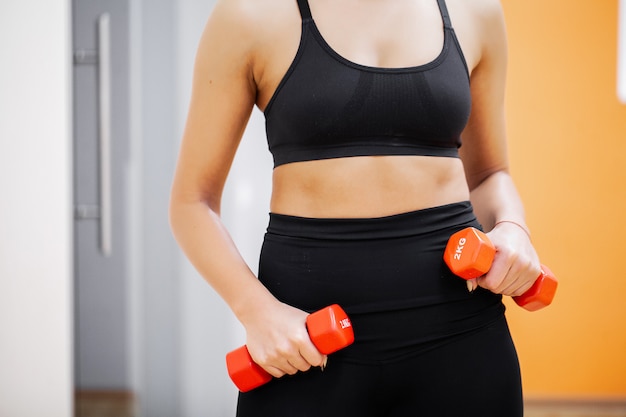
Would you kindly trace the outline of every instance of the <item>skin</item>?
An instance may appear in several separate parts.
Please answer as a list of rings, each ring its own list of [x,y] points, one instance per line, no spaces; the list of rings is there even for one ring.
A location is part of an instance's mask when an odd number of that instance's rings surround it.
[[[254,105],[263,111],[295,56],[301,35],[301,20],[295,0],[219,0],[207,23],[198,48],[194,74],[192,96],[171,195],[170,220],[175,237],[194,266],[227,303],[246,329],[248,348],[253,359],[276,378],[321,365],[325,359],[311,343],[304,324],[307,313],[279,302],[262,286],[242,258],[220,219],[222,193],[230,167]],[[508,296],[522,295],[541,272],[538,258],[525,231],[524,209],[508,170],[504,107],[507,47],[503,14],[498,0],[447,0],[448,10],[471,74],[472,114],[462,137],[461,159],[414,156],[355,157],[292,163],[277,167],[273,173],[271,212],[307,217],[380,217],[471,199],[477,216],[498,250],[492,269],[473,284]],[[440,14],[435,0],[310,0],[311,12],[324,38],[333,49],[352,62],[375,67],[406,67],[428,63],[439,54],[444,40]],[[493,227],[499,220],[510,220],[521,224],[503,223]]]

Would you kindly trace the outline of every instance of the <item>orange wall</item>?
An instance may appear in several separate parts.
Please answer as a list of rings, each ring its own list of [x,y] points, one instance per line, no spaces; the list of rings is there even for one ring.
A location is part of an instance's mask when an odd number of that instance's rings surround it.
[[[587,1],[573,0],[502,0],[508,27],[509,43],[509,74],[507,96],[507,112],[512,172],[526,205],[528,221],[533,233],[533,239],[542,259],[555,272],[561,283],[553,305],[543,311],[528,313],[509,302],[508,316],[521,360],[525,390],[528,396],[585,397],[626,397],[626,106],[616,99],[617,0]]]

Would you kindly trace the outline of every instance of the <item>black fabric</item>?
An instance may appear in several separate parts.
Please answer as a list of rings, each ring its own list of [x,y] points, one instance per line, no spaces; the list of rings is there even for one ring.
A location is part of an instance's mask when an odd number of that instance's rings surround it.
[[[297,0],[298,6],[301,16],[302,20],[305,20],[313,18],[312,17],[310,9],[308,2],[308,0]]]
[[[267,384],[249,392],[239,394],[237,417],[523,417],[523,407],[519,367],[517,357],[505,319],[501,319],[481,329],[450,341],[438,349],[429,351],[389,364],[356,364],[331,355],[325,371],[315,368],[307,372],[272,380]]]
[[[446,28],[452,28],[451,22],[449,16],[449,15],[445,1],[446,0],[437,0],[438,5],[442,16],[442,19]]]
[[[461,144],[460,135],[469,117],[471,102],[468,71],[462,52],[450,23],[444,1],[439,0],[443,23],[444,41],[440,55],[427,64],[404,68],[382,68],[359,65],[339,55],[324,40],[311,16],[307,0],[298,0],[302,16],[302,34],[297,54],[265,110],[266,128],[269,148],[273,155],[275,166],[292,162],[354,156],[383,155],[419,155],[449,157],[458,157],[458,148]]]
[[[443,251],[450,236],[460,229],[471,226],[479,227],[469,202],[462,202],[413,212],[371,219],[350,218],[342,219],[307,218],[272,214],[260,255],[259,279],[277,299],[308,312],[313,312],[334,303],[339,304],[351,318],[358,341],[340,353],[349,360],[361,362],[390,361],[438,346],[444,339],[474,330],[500,317],[504,310],[500,296],[480,288],[470,295],[467,289],[465,281],[453,275],[443,260]],[[412,330],[407,333],[404,323],[412,323]]]
[[[349,315],[355,332],[355,344],[331,355],[328,370],[323,373],[316,371],[271,382],[268,386],[240,396],[239,417],[262,416],[454,416],[517,416],[521,393],[517,360],[504,317],[504,307],[499,296],[480,288],[470,295],[464,281],[451,273],[443,261],[443,253],[448,237],[458,230],[470,226],[479,227],[469,201],[402,214],[372,219],[321,219],[272,214],[262,249],[259,267],[259,280],[281,301],[310,312],[334,303],[341,305]],[[490,403],[482,404],[488,395]],[[465,410],[456,414],[452,410]]]

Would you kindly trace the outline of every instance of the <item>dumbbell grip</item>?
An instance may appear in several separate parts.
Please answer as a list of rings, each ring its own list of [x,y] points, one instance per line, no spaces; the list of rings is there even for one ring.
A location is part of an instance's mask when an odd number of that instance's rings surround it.
[[[488,272],[494,260],[496,249],[486,234],[475,228],[469,227],[453,234],[450,238],[444,252],[444,259],[450,270],[458,276],[466,280],[477,278]],[[521,295],[513,298],[518,305],[530,311],[534,311],[549,305],[554,297],[558,283],[554,275],[546,266],[542,265],[542,272],[535,281],[531,288]]]
[[[354,340],[354,336],[351,323],[347,315],[340,306],[334,304],[307,316],[306,324],[309,337],[320,353],[325,354],[330,354],[351,344]],[[253,361],[245,345],[226,354],[226,361],[229,375],[241,392],[246,392],[258,387],[270,381],[273,377]]]

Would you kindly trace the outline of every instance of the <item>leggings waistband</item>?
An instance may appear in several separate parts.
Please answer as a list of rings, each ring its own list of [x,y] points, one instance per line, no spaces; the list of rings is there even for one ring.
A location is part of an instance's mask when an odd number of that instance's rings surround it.
[[[397,238],[425,234],[474,222],[476,219],[470,201],[455,203],[388,216],[372,218],[312,218],[270,213],[270,220],[267,230],[269,234],[303,238],[334,240],[345,240]]]

